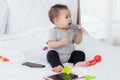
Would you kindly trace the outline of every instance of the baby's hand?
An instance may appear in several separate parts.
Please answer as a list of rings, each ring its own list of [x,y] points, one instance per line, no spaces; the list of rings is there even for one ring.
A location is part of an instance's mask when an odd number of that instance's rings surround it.
[[[83,31],[83,27],[82,29],[81,25],[78,25],[77,27],[80,32],[82,33]]]
[[[69,45],[69,38],[67,36],[65,39],[64,37],[61,41],[64,46]]]

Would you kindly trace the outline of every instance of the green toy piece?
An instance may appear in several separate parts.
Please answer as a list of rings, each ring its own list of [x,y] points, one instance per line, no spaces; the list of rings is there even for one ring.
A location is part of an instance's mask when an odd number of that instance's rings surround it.
[[[64,79],[65,80],[70,80],[70,75],[69,75],[71,72],[71,67],[67,66],[64,66],[64,69],[61,71],[65,74]],[[96,78],[96,76],[86,75],[83,77],[81,77],[85,79],[83,80],[91,80]]]
[[[97,76],[86,75],[85,77],[84,75],[84,80],[89,80],[97,78],[95,77]]]
[[[64,74],[63,79],[66,80],[72,80],[70,74]]]
[[[64,66],[64,69],[61,71],[66,74],[70,74],[71,70],[71,67],[67,66]]]

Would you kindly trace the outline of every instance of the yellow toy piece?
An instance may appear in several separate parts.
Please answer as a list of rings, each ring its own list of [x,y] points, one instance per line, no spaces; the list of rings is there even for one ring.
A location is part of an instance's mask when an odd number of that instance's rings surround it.
[[[0,62],[4,62],[3,58],[0,58]]]
[[[70,74],[71,70],[71,67],[67,66],[64,66],[64,69],[61,71],[66,74]]]

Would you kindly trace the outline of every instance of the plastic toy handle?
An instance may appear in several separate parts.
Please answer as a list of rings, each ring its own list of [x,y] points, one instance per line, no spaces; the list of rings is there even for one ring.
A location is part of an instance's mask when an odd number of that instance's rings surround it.
[[[85,80],[89,80],[94,79],[97,77],[95,76],[87,75],[83,78],[85,78]]]
[[[95,57],[94,55],[94,59],[89,61],[88,65],[89,63],[89,67],[90,66],[94,65],[99,62],[101,61],[102,57],[100,55],[96,55]]]

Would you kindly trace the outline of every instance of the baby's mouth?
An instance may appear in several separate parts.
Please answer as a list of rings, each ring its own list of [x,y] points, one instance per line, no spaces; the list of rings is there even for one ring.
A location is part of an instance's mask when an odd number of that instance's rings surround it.
[[[68,25],[71,25],[73,23],[68,23]]]

